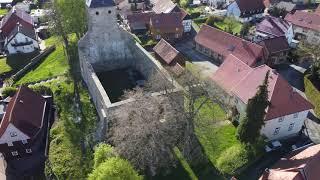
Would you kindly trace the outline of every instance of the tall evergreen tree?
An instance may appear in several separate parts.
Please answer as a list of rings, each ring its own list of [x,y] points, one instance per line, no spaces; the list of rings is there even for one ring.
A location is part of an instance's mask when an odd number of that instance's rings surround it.
[[[269,105],[268,96],[268,86],[269,70],[266,75],[265,79],[262,85],[259,86],[259,90],[253,98],[249,99],[246,111],[246,115],[241,121],[237,131],[237,137],[242,143],[247,144],[253,144],[257,141],[260,136],[260,131],[262,127],[264,124],[264,120],[266,113],[266,109]]]

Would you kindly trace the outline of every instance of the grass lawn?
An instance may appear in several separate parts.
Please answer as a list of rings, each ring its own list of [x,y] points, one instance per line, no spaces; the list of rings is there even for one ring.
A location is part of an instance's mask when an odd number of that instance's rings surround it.
[[[233,34],[239,34],[241,30],[242,26],[243,25],[239,22],[230,18],[226,17],[222,22],[216,22],[215,25],[219,28],[224,31],[228,28],[228,24],[232,24],[232,30]]]
[[[0,15],[5,15],[9,12],[8,11],[7,9],[0,9]]]
[[[62,44],[57,37],[51,37],[44,42],[46,42],[46,46],[48,47],[52,45],[56,45],[56,50],[46,57],[41,64],[29,72],[23,77],[18,81],[17,80],[16,84],[21,84],[33,82],[46,79],[60,75],[63,75],[68,69],[68,65]]]
[[[315,107],[315,109],[314,110],[317,116],[320,117],[320,92],[318,90],[309,79],[309,75],[306,75],[304,79],[305,89],[305,93],[309,100]]]
[[[190,14],[200,12],[198,13],[203,13],[206,6],[200,6],[196,7],[188,7],[184,9]]]
[[[7,64],[7,59],[5,58],[0,58],[0,75],[6,73],[10,72],[11,70],[12,72],[12,68]]]

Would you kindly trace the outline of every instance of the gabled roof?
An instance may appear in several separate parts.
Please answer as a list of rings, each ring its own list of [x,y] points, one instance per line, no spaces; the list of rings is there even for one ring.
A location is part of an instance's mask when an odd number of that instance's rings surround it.
[[[246,12],[248,13],[252,11],[260,11],[265,9],[265,5],[263,0],[238,0],[234,1],[236,2],[241,12]]]
[[[205,47],[226,57],[230,54],[232,54],[237,57],[245,63],[250,66],[255,66],[258,60],[263,58],[263,47],[259,45],[240,38],[236,36],[230,34],[207,25],[203,25],[198,33],[195,38],[195,42]]]
[[[266,39],[264,40],[259,43],[261,46],[265,47],[269,54],[274,54],[276,53],[290,50],[290,48],[287,40],[285,36],[279,36],[281,37],[277,37]]]
[[[285,18],[286,21],[290,22],[295,25],[301,27],[311,29],[316,31],[320,31],[320,13],[310,12],[301,11],[297,11],[293,14],[287,14]]]
[[[167,14],[163,13],[159,14],[155,14],[151,17],[150,21],[150,25],[154,28],[161,30],[159,31],[168,32],[176,32],[176,29],[179,28],[183,28],[181,17],[181,13],[177,13],[173,12],[174,13],[169,13]]]
[[[224,89],[228,93],[237,97],[243,102],[247,104],[250,99],[256,95],[258,88],[263,82],[268,71],[269,71],[269,82],[268,86],[269,96],[269,100],[271,104],[266,111],[267,111],[266,115],[265,120],[270,120],[291,114],[307,110],[314,109],[313,105],[292,88],[290,84],[279,74],[266,65],[262,65],[256,68],[252,68],[245,64],[238,58],[233,55],[229,55],[221,66],[213,75],[211,79]]]
[[[116,5],[114,1],[115,0],[88,0],[87,2],[87,6],[90,8],[94,8],[105,7],[114,6]]]
[[[43,124],[43,117],[45,112],[45,108],[46,100],[40,95],[34,92],[30,89],[22,86],[18,90],[14,97],[11,100],[7,107],[6,112],[0,125],[0,137],[3,135],[7,128],[10,123],[14,125],[19,130],[27,135],[31,138],[35,136],[41,128]]]
[[[279,37],[280,36],[284,36],[290,27],[290,24],[284,20],[280,18],[278,18],[271,16],[266,16],[264,20],[256,26],[256,31],[259,31],[270,35]]]
[[[154,5],[153,8],[152,8],[155,13],[168,13],[172,12],[176,7],[177,9],[177,4],[174,3],[170,0],[156,0],[158,1],[153,1]]]
[[[2,29],[10,23],[14,23],[14,27],[18,21],[21,25],[24,22],[30,25],[32,27],[34,24],[33,18],[28,14],[24,11],[18,8],[14,7],[13,7],[2,20],[1,23],[1,30],[5,31]],[[8,34],[10,33],[12,29],[9,29],[10,32],[5,32],[3,33]],[[21,22],[22,20],[23,22]]]
[[[158,43],[153,49],[157,55],[159,55],[168,65],[171,64],[174,59],[179,55],[179,51],[178,51],[173,47],[166,41],[163,39],[161,39]]]
[[[286,157],[280,160],[271,168],[260,177],[260,180],[277,180],[281,179],[292,180],[318,180],[320,175],[320,168],[319,164],[320,160],[320,145],[314,145],[303,150],[297,151],[290,154]]]
[[[27,28],[24,26],[20,24],[17,24],[15,28],[12,31],[8,37],[8,42],[7,40],[8,44],[16,35],[16,34],[21,33],[30,38],[36,40],[36,34],[34,29]]]
[[[129,14],[127,17],[128,22],[130,27],[132,30],[139,29],[145,29],[147,28],[146,25],[150,24],[150,19],[154,13],[152,12],[139,12],[137,13]]]

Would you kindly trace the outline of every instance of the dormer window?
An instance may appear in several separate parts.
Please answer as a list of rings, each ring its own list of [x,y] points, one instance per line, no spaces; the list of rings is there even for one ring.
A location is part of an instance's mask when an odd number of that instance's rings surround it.
[[[26,149],[26,153],[30,153],[28,154],[32,153],[32,150],[31,149]]]
[[[17,151],[13,151],[12,153],[11,151],[12,156],[18,156],[18,152]]]
[[[28,143],[27,140],[22,140],[22,141],[23,144],[27,144]]]
[[[15,132],[10,132],[10,136],[12,137],[16,137],[17,135],[17,133]]]

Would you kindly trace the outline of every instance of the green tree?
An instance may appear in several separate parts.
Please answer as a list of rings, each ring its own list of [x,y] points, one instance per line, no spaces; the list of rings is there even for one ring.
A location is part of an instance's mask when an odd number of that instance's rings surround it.
[[[2,92],[2,94],[3,98],[9,97],[7,96],[13,97],[17,91],[17,88],[11,87],[5,87]]]
[[[239,127],[238,125],[237,133],[237,137],[242,143],[247,144],[255,144],[259,138],[260,136],[260,131],[262,127],[264,124],[264,118],[266,113],[265,109],[269,106],[268,95],[268,86],[269,70],[266,74],[265,80],[264,80],[263,84],[259,86],[259,90],[253,98],[249,99],[248,104],[246,110],[246,116],[241,121]]]
[[[315,80],[320,80],[320,55],[319,46],[310,44],[306,42],[303,42],[299,44],[299,45],[296,53],[299,58],[305,58],[312,59],[312,63],[310,71],[312,78],[317,79]]]
[[[98,145],[97,145],[95,149],[94,156],[94,168],[97,168],[100,164],[113,157],[116,157],[117,155],[112,146],[107,144],[102,143]]]
[[[251,24],[247,22],[246,24],[245,22],[241,28],[240,32],[240,36],[243,37],[247,35],[248,34],[251,27]]]
[[[269,14],[275,17],[285,17],[287,13],[285,9],[284,8],[280,8],[273,6],[275,7],[271,7],[269,10]]]
[[[107,160],[99,165],[98,167],[94,169],[92,173],[90,174],[89,175],[88,179],[91,180],[104,180],[108,179],[117,180],[142,180],[143,178],[137,173],[129,162],[119,157],[112,157]]]

